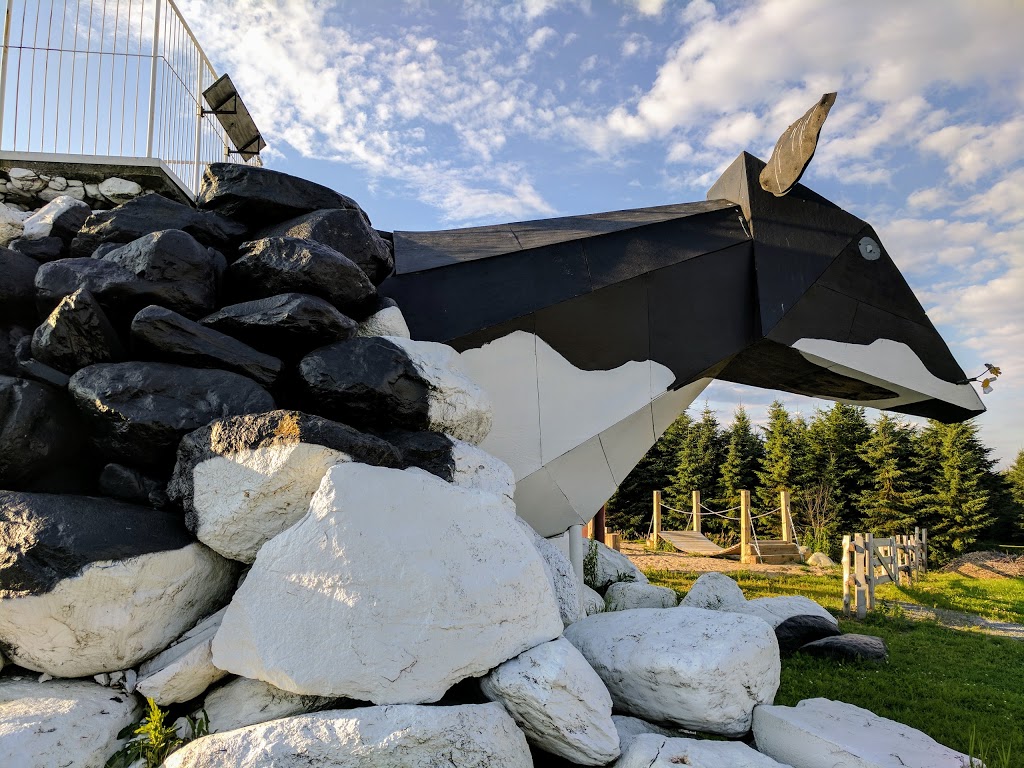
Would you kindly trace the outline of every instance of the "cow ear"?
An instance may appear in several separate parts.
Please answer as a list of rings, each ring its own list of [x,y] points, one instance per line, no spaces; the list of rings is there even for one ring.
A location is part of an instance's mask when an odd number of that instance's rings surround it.
[[[762,188],[778,197],[785,195],[796,185],[814,155],[821,128],[838,94],[833,92],[826,94],[799,119],[790,125],[778,141],[767,164],[758,177]]]

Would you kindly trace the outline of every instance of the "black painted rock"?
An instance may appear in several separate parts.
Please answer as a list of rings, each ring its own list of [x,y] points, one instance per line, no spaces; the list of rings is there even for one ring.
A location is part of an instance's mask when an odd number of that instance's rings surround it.
[[[811,642],[799,648],[799,652],[821,658],[831,659],[842,662],[857,661],[874,661],[879,662],[887,660],[888,656],[887,646],[883,638],[860,634],[844,634],[838,636],[828,637]]]
[[[227,306],[200,320],[203,325],[234,337],[256,348],[287,360],[294,360],[319,347],[350,338],[355,334],[357,324],[325,300],[308,294],[287,293],[267,298]]]
[[[393,254],[386,241],[370,226],[360,211],[350,209],[316,210],[315,211],[268,228],[259,233],[258,238],[279,237],[291,237],[319,242],[343,254],[361,268],[376,286],[390,275],[394,267]]]
[[[362,428],[441,432],[474,444],[479,443],[489,431],[491,422],[490,404],[483,392],[460,371],[457,353],[446,345],[372,337],[358,337],[348,341],[327,346],[310,353],[299,364],[300,386],[308,408],[340,421]]]
[[[228,599],[237,579],[237,567],[191,539],[179,516],[104,498],[82,496],[18,493],[0,492],[0,552],[7,553],[0,560],[0,642],[7,656],[23,667],[57,676],[81,677],[130,668],[166,647],[185,630],[220,607]],[[47,593],[51,599],[37,599]]]
[[[377,294],[375,288],[366,275],[356,264],[342,254],[325,245],[295,238],[267,238],[242,244],[240,258],[229,266],[226,277],[228,293],[241,300],[259,299],[285,293],[302,293],[321,297],[343,312],[358,320],[366,317],[376,304]]]
[[[13,376],[18,376],[18,361],[16,355],[16,351],[22,339],[31,336],[30,329],[16,325],[0,326],[0,375]]]
[[[262,414],[239,416],[217,421],[186,436],[179,445],[175,470],[167,489],[170,497],[180,503],[186,513],[186,523],[202,542],[226,557],[244,562],[253,562],[261,545],[303,517],[326,471],[339,462],[350,461],[395,468],[401,465],[400,453],[386,441],[324,418],[296,411],[280,410]]]
[[[131,323],[132,350],[138,357],[176,363],[197,368],[216,368],[244,375],[266,386],[272,385],[280,374],[283,366],[280,360],[257,350],[232,337],[211,329],[189,319],[180,314],[158,306],[149,306],[139,312]]]
[[[111,210],[93,213],[85,222],[71,246],[72,255],[78,257],[92,256],[101,245],[111,243],[121,244],[130,242],[152,232],[162,230],[182,230],[204,245],[223,248],[238,242],[245,234],[245,226],[215,213],[195,210],[192,206],[179,203],[154,193],[150,193],[136,198]]]
[[[26,337],[19,341],[15,354],[17,362],[17,376],[48,384],[62,390],[68,386],[69,375],[37,360],[32,356],[31,345],[32,337]]]
[[[25,487],[73,455],[80,445],[80,425],[64,394],[48,386],[20,378],[0,376],[0,487],[7,488]]]
[[[142,301],[148,304],[162,297],[159,287],[152,285],[121,266],[110,262],[89,258],[58,259],[40,266],[35,278],[36,304],[40,314],[45,317],[57,306],[64,297],[70,295],[80,288],[86,289],[103,305],[109,309],[118,306],[132,307]]]
[[[176,310],[190,317],[203,316],[215,307],[217,276],[225,267],[223,254],[213,249],[203,246],[191,236],[181,230],[162,230],[146,235],[104,255],[101,260],[119,265],[151,284],[158,285],[170,293],[175,305],[154,302]]]
[[[160,509],[167,507],[170,503],[166,493],[166,484],[132,467],[114,463],[110,463],[103,468],[99,480],[99,488],[103,494],[123,501],[151,506]]]
[[[66,246],[61,238],[54,236],[49,236],[35,240],[19,239],[11,243],[11,249],[30,257],[41,263],[52,261],[66,256]]]
[[[320,209],[352,209],[362,211],[355,201],[316,183],[268,169],[230,163],[214,163],[207,166],[203,175],[197,202],[200,208],[215,211],[254,227],[262,227]]]
[[[93,365],[78,371],[71,379],[69,390],[77,406],[90,425],[93,440],[103,455],[134,465],[168,465],[173,463],[177,444],[184,435],[217,419],[239,414],[265,412],[274,409],[274,401],[268,392],[251,380],[238,374],[217,370],[191,368],[169,364],[131,362]]]
[[[38,320],[35,305],[35,276],[40,267],[39,262],[25,255],[0,246],[0,323],[17,323],[33,327]]]
[[[64,297],[46,320],[36,328],[31,341],[31,353],[35,359],[69,375],[90,364],[119,361],[124,355],[124,351],[113,327],[95,298],[83,287],[68,296]]]
[[[775,627],[775,631],[779,644],[781,653],[787,655],[813,641],[840,635],[840,631],[833,622],[821,616],[811,615],[797,615],[783,621]]]

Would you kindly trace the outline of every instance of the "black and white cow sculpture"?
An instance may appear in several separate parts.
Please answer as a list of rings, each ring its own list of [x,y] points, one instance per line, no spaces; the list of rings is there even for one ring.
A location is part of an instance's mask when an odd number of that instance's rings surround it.
[[[966,420],[986,409],[870,225],[798,183],[782,197],[766,191],[758,180],[766,164],[743,152],[709,191],[708,201],[439,232],[395,232],[395,273],[380,289],[400,304],[414,338],[448,343],[459,350],[468,373],[492,396],[494,411],[492,432],[481,447],[509,463],[517,477],[516,508],[542,535],[551,536],[592,517],[661,434],[713,378],[949,421]]]

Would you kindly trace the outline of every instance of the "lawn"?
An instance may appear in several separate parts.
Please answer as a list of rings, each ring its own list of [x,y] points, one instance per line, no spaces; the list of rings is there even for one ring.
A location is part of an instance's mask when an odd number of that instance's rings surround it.
[[[782,683],[775,703],[790,706],[805,698],[824,697],[845,701],[907,724],[960,751],[970,752],[972,735],[986,755],[989,768],[1024,767],[1024,642],[987,636],[978,632],[947,629],[931,622],[909,620],[897,607],[887,606],[863,620],[840,619],[842,631],[881,636],[889,646],[890,660],[884,665],[854,664],[844,665],[797,655],[783,661]],[[993,619],[1024,621],[1024,579],[973,579],[950,574],[930,574],[911,589],[898,592],[891,586],[881,597],[973,612]],[[735,578],[748,598],[803,593],[837,614],[841,608],[841,580],[840,576],[766,576],[745,571],[727,574]],[[683,594],[700,574],[654,571],[647,573],[652,583],[668,586]],[[999,758],[998,750],[1013,750],[1007,761]]]

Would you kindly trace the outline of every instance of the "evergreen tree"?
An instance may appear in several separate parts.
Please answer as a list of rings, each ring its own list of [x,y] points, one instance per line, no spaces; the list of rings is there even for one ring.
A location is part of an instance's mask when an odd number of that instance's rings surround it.
[[[684,511],[690,507],[692,490],[700,490],[704,504],[712,501],[716,488],[722,452],[722,437],[720,427],[714,412],[706,402],[700,420],[695,422],[689,430],[677,455],[676,466],[672,474],[671,483],[665,494],[666,502]],[[688,517],[679,516],[670,520],[676,530],[685,529],[690,522]],[[669,529],[669,524],[663,523],[664,528]]]
[[[756,471],[758,481],[755,498],[755,507],[766,510],[779,506],[780,490],[787,489],[794,493],[798,492],[797,480],[803,457],[803,438],[804,424],[790,417],[781,401],[776,400],[771,404],[768,414],[768,424],[764,430],[762,467]],[[771,536],[780,535],[780,520],[770,517],[765,519],[766,529]]]
[[[1014,516],[1015,528],[1013,532],[1017,537],[1024,536],[1024,449],[1018,452],[1014,462],[1008,470],[1004,473],[1005,483],[1014,504]]]
[[[924,522],[928,522],[930,551],[938,563],[966,553],[990,527],[995,519],[989,508],[990,494],[986,487],[988,474],[993,464],[988,457],[990,450],[982,445],[977,437],[977,426],[971,422],[945,425],[931,421],[926,431],[929,439],[940,438],[939,449],[940,470],[932,479],[931,493],[926,495],[926,505],[923,511]]]
[[[858,452],[861,445],[870,438],[870,430],[863,407],[835,403],[830,410],[817,410],[807,430],[805,459],[800,485],[804,488],[814,488],[816,496],[823,488],[828,495],[828,506],[839,518],[839,529],[853,531],[861,526],[857,502],[868,481],[867,467]]]
[[[744,406],[739,405],[734,413],[733,423],[724,435],[725,453],[719,471],[719,502],[729,507],[739,504],[739,490],[755,491],[757,483],[757,473],[760,468],[764,450],[759,437],[754,431]]]
[[[868,476],[867,486],[860,494],[857,504],[863,515],[862,529],[880,536],[887,536],[909,533],[917,523],[917,506],[920,496],[911,466],[914,438],[913,428],[896,418],[883,413],[874,424],[870,438],[861,445],[859,453],[866,465]]]
[[[652,494],[654,490],[661,490],[670,485],[672,475],[676,467],[678,454],[692,425],[692,419],[684,411],[628,475],[608,502],[606,508],[606,528],[619,531],[627,538],[644,538],[650,529],[652,513]]]

